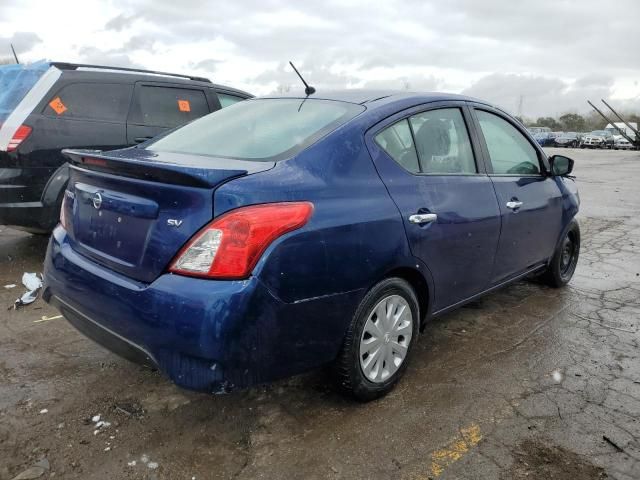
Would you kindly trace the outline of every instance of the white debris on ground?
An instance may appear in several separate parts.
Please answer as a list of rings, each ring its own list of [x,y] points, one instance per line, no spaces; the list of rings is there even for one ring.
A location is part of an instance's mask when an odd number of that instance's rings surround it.
[[[12,289],[16,287],[18,285],[14,284],[8,284],[3,286],[5,287],[3,288],[8,289]]]
[[[101,420],[101,415],[97,414],[92,417],[91,420],[95,425],[95,429],[93,432],[94,435],[98,435],[101,431],[111,426],[111,423],[107,421],[103,420]]]
[[[38,413],[43,414],[44,414],[48,413],[48,409],[43,409]]]
[[[14,309],[33,303],[37,298],[39,290],[42,288],[42,278],[37,273],[33,273],[23,272],[22,283],[28,290],[19,298],[14,302]]]
[[[159,466],[160,465],[156,462],[148,462],[147,467],[150,469],[157,469]]]

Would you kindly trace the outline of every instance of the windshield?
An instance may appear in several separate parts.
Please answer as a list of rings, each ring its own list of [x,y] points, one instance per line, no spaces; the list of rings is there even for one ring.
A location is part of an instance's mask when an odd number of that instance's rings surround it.
[[[591,131],[591,135],[598,136],[602,136],[606,135],[607,132],[601,130]]]
[[[3,123],[13,110],[20,102],[45,72],[49,68],[49,64],[44,62],[39,62],[29,65],[12,65],[0,66],[0,123]]]
[[[310,99],[256,99],[237,103],[201,118],[161,138],[146,148],[150,150],[192,154],[261,161],[275,161],[294,155],[363,111],[364,107],[355,104],[335,101]]]

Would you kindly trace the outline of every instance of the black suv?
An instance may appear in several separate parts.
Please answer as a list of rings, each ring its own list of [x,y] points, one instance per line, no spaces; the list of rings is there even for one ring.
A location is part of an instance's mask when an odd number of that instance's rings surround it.
[[[68,178],[68,170],[61,152],[62,148],[84,148],[100,150],[117,149],[143,142],[159,134],[236,102],[251,97],[248,93],[235,89],[213,84],[208,79],[143,70],[51,62],[39,62],[31,65],[10,65],[0,67],[0,223],[36,233],[49,233],[57,223],[62,198]]]

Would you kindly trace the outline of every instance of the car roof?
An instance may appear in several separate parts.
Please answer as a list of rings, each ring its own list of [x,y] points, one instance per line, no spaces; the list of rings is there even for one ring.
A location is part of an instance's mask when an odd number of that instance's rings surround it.
[[[487,102],[466,96],[455,94],[436,92],[413,92],[393,90],[343,89],[345,90],[318,91],[307,98],[338,101],[370,106],[383,106],[401,100],[415,100],[423,103],[438,101],[471,101],[486,104]],[[306,98],[304,95],[293,93],[267,95],[260,98],[295,98],[302,99]]]
[[[249,93],[236,88],[212,83],[209,79],[201,77],[140,69],[98,65],[80,64],[61,62],[48,62],[52,67],[56,67],[64,72],[65,76],[70,75],[86,80],[101,78],[109,78],[110,80],[125,83],[133,83],[133,81],[139,81],[181,83],[187,85],[195,85],[213,88],[224,93],[234,94],[244,97],[254,97]]]

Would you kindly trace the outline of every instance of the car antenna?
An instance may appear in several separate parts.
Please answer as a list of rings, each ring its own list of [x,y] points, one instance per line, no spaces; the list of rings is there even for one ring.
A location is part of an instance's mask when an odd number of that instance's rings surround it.
[[[20,64],[20,63],[17,56],[16,52],[13,46],[13,44],[10,44],[11,49],[16,62],[16,64]]]
[[[289,63],[293,69],[305,86],[305,94],[308,96],[316,92],[316,89],[312,86],[308,85],[307,83],[294,65],[290,60]]]

